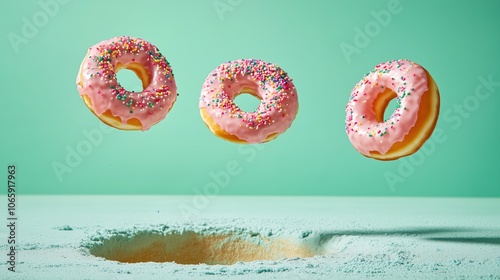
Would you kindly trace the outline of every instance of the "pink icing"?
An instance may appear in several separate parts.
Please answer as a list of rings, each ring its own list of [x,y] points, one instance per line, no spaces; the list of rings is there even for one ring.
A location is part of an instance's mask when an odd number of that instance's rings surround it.
[[[292,81],[284,71],[276,65],[259,60],[248,59],[228,62],[219,66],[209,74],[203,86],[199,103],[199,108],[204,108],[210,117],[225,131],[249,143],[261,143],[270,135],[274,133],[281,134],[289,128],[294,119],[298,109],[298,99],[296,89]],[[253,91],[261,98],[261,102],[255,112],[244,112],[233,101],[234,97],[246,89]]]
[[[387,153],[394,143],[401,142],[415,124],[417,120],[420,101],[422,94],[428,90],[427,76],[425,70],[419,65],[408,60],[394,60],[386,63],[382,63],[376,66],[374,70],[367,74],[353,89],[348,103],[346,107],[346,131],[351,142],[356,149],[364,155],[369,156],[371,151],[376,151],[382,154]],[[373,104],[379,93],[383,92],[386,88],[390,89],[397,94],[398,107],[393,113],[389,119],[381,123],[376,120]]]
[[[142,123],[142,132],[164,119],[177,97],[177,89],[171,67],[166,59],[155,46],[148,42],[138,38],[123,36],[101,42],[89,48],[88,54],[82,63],[77,79],[78,89],[81,95],[87,95],[91,99],[94,111],[97,115],[101,115],[109,109],[113,115],[119,117],[125,125],[129,119],[136,118]],[[151,79],[150,84],[141,92],[130,92],[125,90],[117,80],[116,75],[117,67],[120,63],[124,68],[133,63],[139,64],[145,68]]]

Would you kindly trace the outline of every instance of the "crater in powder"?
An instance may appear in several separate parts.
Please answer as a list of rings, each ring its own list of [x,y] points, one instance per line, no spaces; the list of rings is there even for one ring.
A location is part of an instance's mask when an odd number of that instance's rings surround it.
[[[290,236],[280,236],[256,233],[247,231],[211,231],[197,232],[193,230],[165,232],[154,230],[144,230],[133,233],[124,231],[112,232],[103,237],[95,238],[91,244],[87,246],[92,255],[110,260],[127,263],[154,262],[174,262],[178,264],[204,264],[213,265],[217,264],[226,265],[234,264],[238,262],[248,262],[260,260],[277,260],[285,258],[304,258],[322,255],[335,251],[334,245],[330,242],[331,236],[326,241],[324,236],[317,236],[309,234],[301,234],[296,237]]]

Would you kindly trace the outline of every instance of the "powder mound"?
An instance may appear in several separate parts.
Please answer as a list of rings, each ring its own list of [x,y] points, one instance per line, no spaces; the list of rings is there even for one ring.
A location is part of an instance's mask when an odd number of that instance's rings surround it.
[[[63,226],[58,226],[53,228],[61,231],[71,231],[74,229],[71,226],[67,225],[61,225]]]

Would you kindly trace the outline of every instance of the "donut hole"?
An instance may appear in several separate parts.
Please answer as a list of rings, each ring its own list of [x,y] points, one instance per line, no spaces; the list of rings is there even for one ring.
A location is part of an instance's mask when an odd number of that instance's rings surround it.
[[[250,90],[247,89],[236,95],[234,99],[234,103],[243,111],[248,112],[255,112],[261,102],[261,100],[257,95],[256,93]]]
[[[124,65],[119,62],[118,63],[115,69],[115,73],[118,83],[126,90],[130,92],[140,92],[147,88],[151,82],[151,78],[147,71],[141,64],[135,63],[131,63]],[[125,69],[127,71],[121,71]]]
[[[119,83],[126,91],[133,92],[140,92],[144,90],[143,84],[142,81],[139,76],[135,71],[125,68],[116,72],[116,76]]]
[[[392,115],[399,105],[398,103],[399,99],[397,98],[397,94],[391,90],[387,89],[380,93],[374,102],[373,107],[375,114],[376,120],[379,122],[384,122],[388,120]]]
[[[396,98],[394,98],[390,100],[386,107],[384,111],[384,116],[383,120],[384,122],[388,120],[392,115],[394,112],[398,107],[398,99]]]

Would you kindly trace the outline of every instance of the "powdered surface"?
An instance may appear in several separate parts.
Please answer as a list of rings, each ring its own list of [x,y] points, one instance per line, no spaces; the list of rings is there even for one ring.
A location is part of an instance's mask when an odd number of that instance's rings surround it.
[[[212,197],[199,213],[186,219],[179,209],[181,205],[193,206],[193,197],[181,196],[19,196],[17,239],[18,243],[16,273],[8,272],[6,260],[7,241],[0,242],[5,261],[0,262],[0,279],[288,279],[433,279],[500,279],[500,199],[393,198],[307,197]],[[119,235],[133,238],[139,232],[146,232],[166,234],[186,231],[209,235],[241,232],[251,241],[257,236],[286,239],[303,244],[320,254],[316,257],[283,259],[268,261],[238,262],[232,265],[182,265],[170,262],[164,263],[149,262],[128,264],[93,256],[88,249],[111,237]],[[0,236],[7,236],[7,227],[0,227]],[[0,203],[1,209],[6,209],[5,200]],[[6,214],[1,216],[6,222]]]

